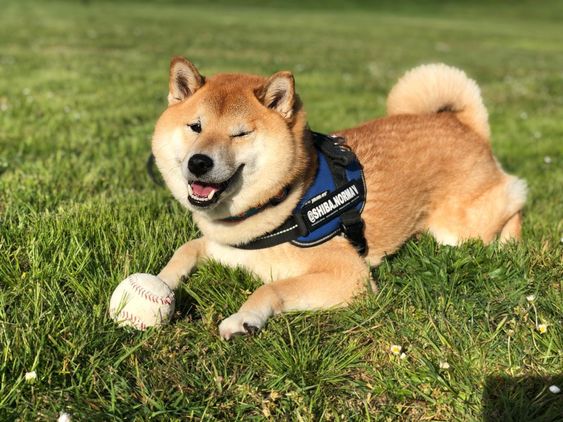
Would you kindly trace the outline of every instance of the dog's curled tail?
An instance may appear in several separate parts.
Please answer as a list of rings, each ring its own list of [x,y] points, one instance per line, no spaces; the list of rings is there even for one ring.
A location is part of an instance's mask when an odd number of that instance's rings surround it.
[[[444,112],[454,112],[459,120],[488,141],[490,134],[487,111],[483,103],[479,87],[476,82],[468,78],[464,72],[456,68],[441,64],[427,64],[415,68],[407,72],[392,89],[387,100],[387,115],[406,114],[426,114]]]

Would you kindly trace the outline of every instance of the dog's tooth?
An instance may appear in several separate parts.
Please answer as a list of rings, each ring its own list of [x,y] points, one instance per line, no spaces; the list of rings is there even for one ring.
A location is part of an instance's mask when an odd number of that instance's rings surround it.
[[[213,190],[207,195],[207,199],[209,200],[212,199],[214,195],[216,192],[217,191]]]
[[[193,196],[193,192],[192,188],[190,184],[187,185],[188,190],[188,194],[189,196]]]

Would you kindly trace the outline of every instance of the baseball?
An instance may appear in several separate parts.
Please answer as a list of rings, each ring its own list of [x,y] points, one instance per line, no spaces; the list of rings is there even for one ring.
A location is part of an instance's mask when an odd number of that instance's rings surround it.
[[[128,277],[121,282],[114,291],[111,297],[109,313],[111,318],[117,322],[120,326],[131,326],[142,331],[151,326],[156,326],[168,323],[174,311],[175,300],[173,291],[159,278],[150,274],[136,273]]]

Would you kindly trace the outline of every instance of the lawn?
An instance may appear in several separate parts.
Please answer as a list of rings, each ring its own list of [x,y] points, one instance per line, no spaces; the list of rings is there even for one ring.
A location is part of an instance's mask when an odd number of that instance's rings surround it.
[[[1,0],[0,13],[0,420],[54,420],[64,411],[77,420],[147,419],[398,420],[557,420],[563,411],[563,395],[548,390],[553,383],[563,389],[563,72],[563,3],[554,1],[382,2],[376,7],[367,2],[259,1],[174,2]],[[178,294],[178,313],[171,326],[140,332],[116,327],[106,314],[111,293],[120,281],[133,272],[157,273],[178,246],[199,235],[187,212],[174,201],[168,191],[153,184],[145,170],[153,126],[166,103],[169,58],[179,54],[189,57],[205,75],[228,70],[266,74],[285,69],[293,71],[313,129],[320,131],[341,129],[384,114],[386,93],[405,70],[420,63],[442,61],[465,69],[480,85],[490,114],[494,152],[507,170],[526,179],[530,189],[521,244],[503,247],[472,242],[457,248],[440,246],[426,234],[408,242],[398,253],[373,270],[380,289],[344,310],[287,314],[273,318],[258,335],[225,342],[218,337],[217,324],[234,311],[260,283],[248,273],[209,263],[190,276]],[[403,347],[398,356],[390,352],[392,344]],[[36,380],[26,381],[25,374],[35,370]]]

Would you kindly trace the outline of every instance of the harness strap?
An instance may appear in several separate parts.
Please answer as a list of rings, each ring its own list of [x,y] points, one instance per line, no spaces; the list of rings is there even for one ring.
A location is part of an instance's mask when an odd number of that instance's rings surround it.
[[[302,222],[299,222],[295,215],[292,215],[280,226],[270,233],[261,236],[246,243],[234,246],[238,249],[252,250],[272,247],[284,243],[289,242],[299,237],[308,233],[308,231]]]
[[[354,209],[347,211],[341,215],[342,225],[342,231],[344,235],[353,245],[361,256],[365,255],[367,251],[367,242],[364,235],[365,224],[359,213]]]
[[[265,204],[259,207],[251,208],[245,212],[244,212],[239,215],[231,216],[222,219],[219,221],[228,222],[233,222],[242,221],[258,213],[271,206],[275,207],[284,201],[287,197],[291,189],[290,186],[286,186],[279,194],[273,197]]]

